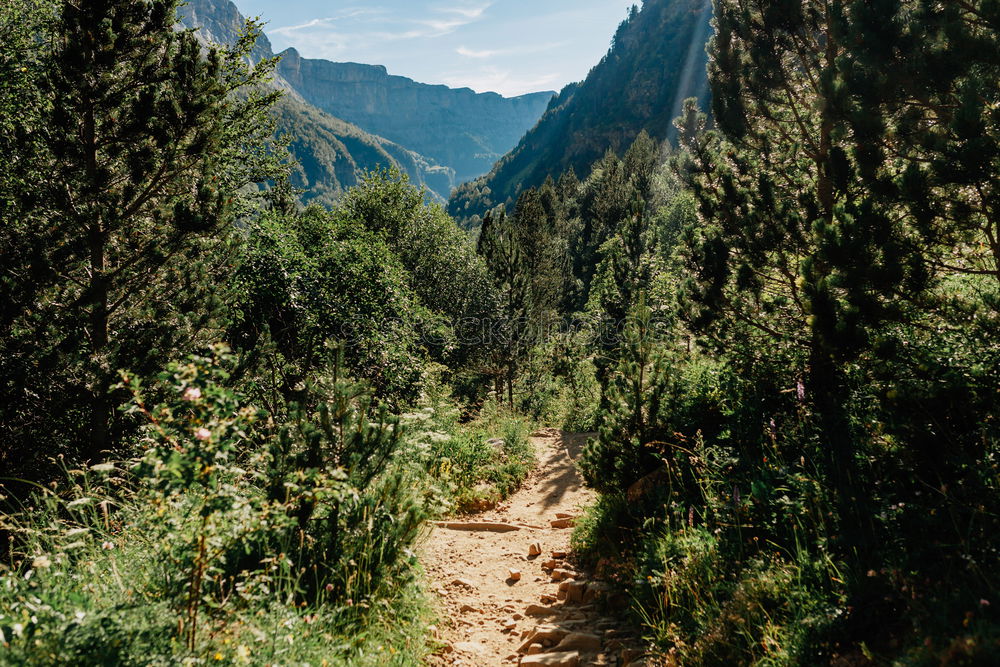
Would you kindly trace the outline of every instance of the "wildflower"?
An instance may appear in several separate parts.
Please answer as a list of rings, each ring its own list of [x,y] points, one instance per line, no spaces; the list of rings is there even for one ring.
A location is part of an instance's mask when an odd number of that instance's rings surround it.
[[[796,395],[799,402],[804,402],[806,393],[805,390],[805,386],[801,379],[798,379],[796,386]]]
[[[183,399],[187,401],[194,401],[200,399],[202,395],[200,388],[196,387],[187,387],[183,395]]]
[[[42,569],[50,567],[52,563],[50,559],[45,555],[41,555],[34,558],[32,562],[32,567],[36,569]]]
[[[225,658],[224,657],[221,652],[217,652],[214,656],[215,661],[221,661]]]
[[[100,547],[104,550],[112,550],[115,548],[115,544],[113,542],[109,541],[104,541]]]
[[[207,428],[201,427],[195,431],[195,436],[198,440],[205,441],[209,440],[211,437],[211,432]]]
[[[980,599],[979,604],[982,607],[986,607],[990,606],[990,602],[986,599]]]
[[[334,588],[333,584],[327,583],[329,584],[326,584],[325,588],[327,592],[331,592],[335,589]]]
[[[249,662],[250,655],[250,651],[248,647],[242,644],[236,648],[236,654],[241,662]]]

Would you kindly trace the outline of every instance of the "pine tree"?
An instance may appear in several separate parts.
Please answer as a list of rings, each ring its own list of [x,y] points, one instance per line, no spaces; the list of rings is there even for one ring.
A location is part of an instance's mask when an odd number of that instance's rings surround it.
[[[530,278],[524,271],[523,247],[518,237],[513,219],[506,214],[501,206],[484,216],[477,247],[478,252],[485,260],[500,300],[500,317],[488,323],[487,344],[491,351],[491,373],[495,377],[497,397],[502,400],[505,383],[508,403],[513,407],[513,385],[519,362],[530,346],[529,321],[531,291]]]
[[[247,55],[260,30],[254,25],[232,50],[203,49],[193,33],[175,29],[178,0],[97,0],[84,3],[62,2],[52,27],[33,43],[45,65],[39,89],[48,101],[37,118],[14,135],[34,138],[31,167],[46,174],[45,180],[18,194],[18,205],[31,222],[36,255],[19,270],[19,280],[30,281],[29,266],[42,267],[48,279],[31,297],[18,299],[5,322],[3,355],[5,437],[25,445],[55,428],[72,448],[87,440],[80,453],[93,458],[115,442],[114,398],[108,393],[120,366],[147,373],[198,339],[198,331],[210,324],[213,308],[212,275],[226,268],[229,222],[246,207],[236,195],[244,187],[279,174],[278,156],[265,148],[273,128],[265,113],[279,95],[260,88],[274,63],[248,64]],[[82,433],[72,425],[87,423]]]
[[[781,0],[755,4],[724,0],[717,3],[717,33],[710,46],[714,116],[729,143],[702,143],[689,172],[703,218],[710,223],[692,243],[697,276],[691,296],[703,306],[694,323],[704,327],[722,311],[767,339],[802,349],[807,367],[805,388],[818,417],[826,472],[833,483],[850,541],[866,541],[865,486],[857,467],[859,443],[847,413],[849,366],[871,346],[873,331],[901,317],[901,297],[916,298],[927,285],[907,229],[863,183],[859,173],[864,167],[852,153],[853,134],[844,112],[849,94],[844,82],[846,55],[858,37],[843,29],[851,10],[843,3],[815,0],[804,2]]]

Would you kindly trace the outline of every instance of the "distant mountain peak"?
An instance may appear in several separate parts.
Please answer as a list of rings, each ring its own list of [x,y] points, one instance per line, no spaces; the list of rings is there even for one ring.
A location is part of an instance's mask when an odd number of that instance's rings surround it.
[[[539,120],[554,92],[540,92],[508,99],[496,93],[477,93],[471,89],[419,83],[406,77],[390,74],[385,66],[305,58],[296,48],[282,50],[274,84],[288,91],[297,104],[307,104],[333,117],[344,132],[349,124],[361,128],[351,134],[365,135],[384,148],[391,144],[395,155],[409,155],[411,178],[432,188],[444,200],[457,182],[484,175],[498,158],[514,147],[523,134]],[[183,24],[200,29],[201,37],[209,42],[231,44],[237,39],[246,21],[231,0],[190,0],[180,11]],[[272,45],[263,35],[253,53],[255,60],[273,57]],[[286,121],[320,122],[322,117],[315,114],[286,115]],[[361,170],[383,164],[365,159],[355,166]],[[385,149],[370,152],[371,159],[385,160]],[[341,136],[329,129],[312,135]],[[344,143],[334,153],[348,152]],[[295,134],[295,127],[285,129]]]
[[[704,105],[708,98],[706,43],[711,32],[712,0],[645,0],[641,10],[633,11],[616,33],[611,50],[591,71],[585,81],[568,85],[552,100],[537,125],[523,137],[517,147],[502,157],[487,176],[464,183],[452,197],[448,211],[456,218],[473,223],[494,206],[512,204],[524,190],[542,185],[548,175],[556,177],[571,168],[584,177],[607,150],[624,151],[643,129],[659,141],[671,136],[672,122],[679,113],[684,98],[698,97]]]

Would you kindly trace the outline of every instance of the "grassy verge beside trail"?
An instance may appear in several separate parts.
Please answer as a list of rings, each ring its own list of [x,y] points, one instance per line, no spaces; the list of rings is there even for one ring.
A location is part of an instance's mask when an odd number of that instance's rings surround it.
[[[126,380],[135,398],[127,410],[146,423],[141,444],[146,454],[134,459],[67,471],[64,485],[40,490],[16,512],[0,515],[0,529],[12,536],[0,574],[0,665],[158,665],[199,664],[420,665],[428,651],[426,626],[434,621],[413,547],[428,519],[467,509],[475,500],[497,500],[515,491],[533,466],[528,423],[491,408],[472,424],[459,424],[458,412],[447,400],[435,400],[397,420],[375,406],[367,388],[333,375],[315,408],[294,408],[282,424],[227,387],[234,360],[222,346],[207,356],[196,356],[164,373],[152,389]],[[146,394],[166,397],[160,405],[147,405]]]
[[[411,432],[410,441],[426,455],[427,468],[432,479],[444,487],[453,504],[453,510],[461,513],[482,510],[507,498],[519,488],[536,464],[535,452],[529,441],[532,426],[525,418],[513,415],[490,402],[472,423],[459,424],[460,410],[448,401],[441,399],[431,402],[420,410],[403,416]]]

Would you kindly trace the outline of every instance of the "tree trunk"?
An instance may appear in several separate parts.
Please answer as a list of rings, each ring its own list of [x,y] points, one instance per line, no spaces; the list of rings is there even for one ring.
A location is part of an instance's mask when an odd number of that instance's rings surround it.
[[[109,291],[106,250],[107,236],[100,210],[97,205],[88,212],[93,218],[89,220],[88,240],[90,260],[88,289],[89,293],[89,320],[91,351],[91,370],[92,378],[90,414],[89,457],[97,457],[109,446],[109,425],[111,417],[111,402],[108,393],[110,384],[106,375],[107,356],[109,341]],[[87,148],[86,170],[90,185],[96,188],[98,183],[98,159],[97,124],[92,106],[84,116],[84,138]]]

